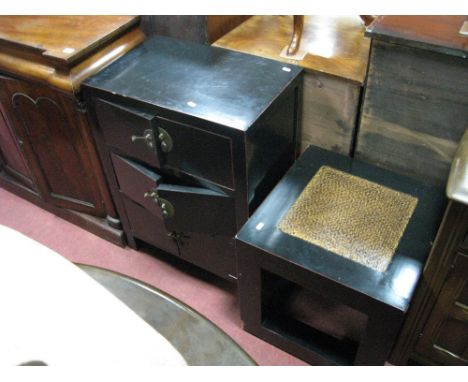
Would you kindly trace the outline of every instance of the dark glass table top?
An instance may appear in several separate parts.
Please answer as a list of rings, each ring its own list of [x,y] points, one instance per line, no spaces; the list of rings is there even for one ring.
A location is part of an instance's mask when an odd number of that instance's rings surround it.
[[[111,271],[87,265],[77,264],[81,269],[123,302],[169,341],[172,345],[184,358],[188,365],[209,366],[252,366],[256,365],[252,358],[235,343],[228,335],[207,319],[183,303],[163,292],[134,279]]]

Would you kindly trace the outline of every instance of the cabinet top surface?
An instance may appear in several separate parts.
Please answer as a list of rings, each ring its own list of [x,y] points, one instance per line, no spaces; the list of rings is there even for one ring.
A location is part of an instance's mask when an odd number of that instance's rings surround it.
[[[84,87],[96,88],[109,93],[115,94],[226,126],[245,131],[292,81],[301,74],[299,67],[232,51],[163,37],[153,37],[148,39],[141,45],[84,83]]]
[[[71,64],[76,61],[99,48],[100,46],[129,28],[138,22],[139,18],[135,16],[0,16],[0,46],[6,46],[30,52],[34,56],[40,56],[48,60],[67,64]]]
[[[379,16],[371,25],[367,30],[367,34],[374,38],[434,51],[441,53],[464,57],[468,57],[468,35],[461,34],[460,31],[465,21],[468,21],[468,16]]]

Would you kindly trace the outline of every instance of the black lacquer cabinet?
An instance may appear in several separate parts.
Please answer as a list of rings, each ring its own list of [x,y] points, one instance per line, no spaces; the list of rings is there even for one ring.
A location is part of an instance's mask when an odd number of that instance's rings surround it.
[[[300,128],[302,89],[301,69],[295,66],[231,51],[162,37],[153,37],[84,83],[83,90],[94,126],[94,133],[110,187],[130,246],[136,248],[143,242],[156,247],[227,279],[237,279],[234,235],[294,161],[297,147],[296,136]]]

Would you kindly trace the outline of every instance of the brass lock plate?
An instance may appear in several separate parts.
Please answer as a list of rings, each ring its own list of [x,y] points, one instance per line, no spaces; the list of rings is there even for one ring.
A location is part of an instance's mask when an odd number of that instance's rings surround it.
[[[167,153],[173,150],[173,142],[172,138],[166,130],[160,127],[158,129],[158,138],[161,149],[164,153]]]

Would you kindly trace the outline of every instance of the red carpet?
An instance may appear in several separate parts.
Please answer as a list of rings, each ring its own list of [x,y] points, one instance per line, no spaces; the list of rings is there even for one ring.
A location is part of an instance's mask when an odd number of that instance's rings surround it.
[[[162,290],[184,302],[216,324],[232,338],[260,365],[297,366],[306,364],[302,361],[270,345],[242,330],[237,302],[235,285],[180,262],[168,259],[162,260],[153,256],[127,248],[121,248],[106,241],[0,188],[0,224],[10,227],[45,245],[73,262],[93,265],[118,272],[140,280]]]

